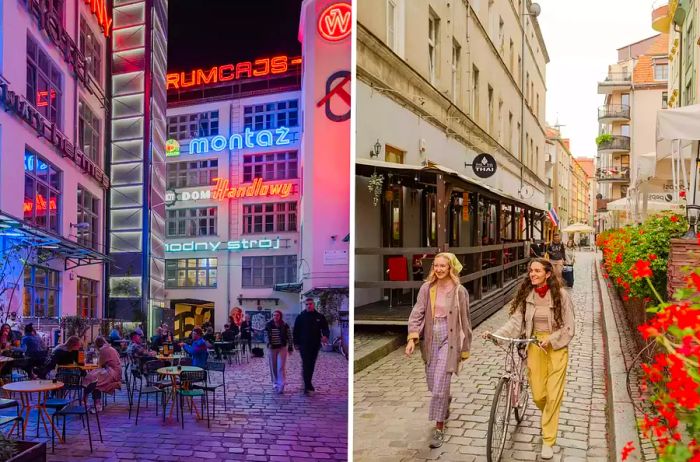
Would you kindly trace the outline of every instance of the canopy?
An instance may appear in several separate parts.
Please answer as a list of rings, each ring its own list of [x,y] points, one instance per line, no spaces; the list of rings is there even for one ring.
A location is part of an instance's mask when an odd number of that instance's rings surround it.
[[[576,223],[566,227],[561,230],[562,232],[573,233],[579,232],[584,233],[591,233],[595,231],[594,228],[582,223]]]
[[[656,211],[677,210],[681,208],[679,204],[670,202],[653,201],[649,200],[647,203],[647,210]],[[632,206],[631,203],[627,197],[618,199],[607,204],[607,211],[620,211],[631,210]]]

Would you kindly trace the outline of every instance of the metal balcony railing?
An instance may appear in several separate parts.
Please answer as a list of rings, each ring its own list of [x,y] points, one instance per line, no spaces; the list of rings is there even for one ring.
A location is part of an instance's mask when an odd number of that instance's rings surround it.
[[[599,107],[598,112],[598,119],[623,119],[630,120],[630,107],[627,105],[616,105],[612,104]]]
[[[604,168],[598,168],[596,171],[596,179],[599,181],[629,181],[630,176],[630,172],[629,167],[606,167]]]
[[[604,82],[608,83],[619,82],[631,82],[632,78],[631,73],[627,72],[609,72],[607,76],[605,77]]]
[[[598,152],[605,151],[630,151],[630,137],[622,135],[612,135],[612,138],[608,141],[604,141],[598,144]]]

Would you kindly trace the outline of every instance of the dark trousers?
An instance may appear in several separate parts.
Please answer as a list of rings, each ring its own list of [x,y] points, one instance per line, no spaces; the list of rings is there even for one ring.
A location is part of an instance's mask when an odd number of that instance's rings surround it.
[[[309,390],[313,389],[312,380],[316,362],[319,351],[319,347],[314,345],[315,346],[302,346],[300,350],[302,361],[302,372],[305,390]]]

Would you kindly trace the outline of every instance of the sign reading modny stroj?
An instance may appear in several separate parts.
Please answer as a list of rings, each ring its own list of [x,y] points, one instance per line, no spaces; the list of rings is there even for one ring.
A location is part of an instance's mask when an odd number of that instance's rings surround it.
[[[288,243],[289,239],[281,239],[278,237],[273,239],[266,238],[258,239],[245,239],[229,241],[210,241],[198,242],[192,241],[181,243],[165,243],[165,252],[205,252],[228,251],[262,250],[267,249],[273,250],[290,247]]]

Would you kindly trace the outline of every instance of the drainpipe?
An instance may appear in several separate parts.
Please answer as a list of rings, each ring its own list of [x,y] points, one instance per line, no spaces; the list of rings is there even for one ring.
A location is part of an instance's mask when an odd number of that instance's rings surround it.
[[[525,132],[524,120],[525,102],[525,53],[526,49],[525,44],[526,35],[525,28],[525,11],[527,0],[523,0],[521,3],[521,27],[522,31],[521,38],[521,56],[522,56],[520,74],[521,102],[520,149],[520,188],[523,188],[524,164]]]
[[[674,29],[679,35],[679,72],[678,104],[677,108],[682,106],[683,76],[683,38],[682,27],[674,23]]]

